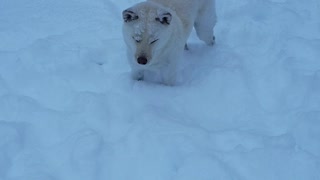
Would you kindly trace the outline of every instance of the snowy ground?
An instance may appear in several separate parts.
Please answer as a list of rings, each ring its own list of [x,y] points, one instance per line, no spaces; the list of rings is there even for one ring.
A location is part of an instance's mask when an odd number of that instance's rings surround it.
[[[126,61],[121,31],[121,11],[139,0],[67,0],[63,1],[47,0],[0,0],[0,180],[277,180],[320,180],[320,0],[217,0],[217,12],[219,19],[216,29],[217,43],[214,48],[207,47],[192,34],[189,44],[190,51],[184,53],[182,74],[183,83],[175,88],[160,85],[133,81],[129,78],[129,67]]]

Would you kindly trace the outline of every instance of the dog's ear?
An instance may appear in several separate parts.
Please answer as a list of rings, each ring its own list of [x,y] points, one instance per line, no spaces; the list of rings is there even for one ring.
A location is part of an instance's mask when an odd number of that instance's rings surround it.
[[[124,22],[129,22],[139,19],[138,15],[131,9],[127,9],[122,12]]]
[[[164,12],[162,13],[156,17],[156,21],[158,21],[162,24],[166,25],[170,25],[172,18],[172,17],[171,13],[167,12]]]

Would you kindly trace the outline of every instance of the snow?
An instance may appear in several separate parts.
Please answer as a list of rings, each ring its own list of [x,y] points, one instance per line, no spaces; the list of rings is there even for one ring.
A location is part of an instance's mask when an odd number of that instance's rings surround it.
[[[217,0],[217,13],[219,20],[215,29],[216,43],[214,47],[208,47],[198,40],[194,31],[189,40],[190,51],[184,52],[181,70],[182,84],[172,87],[131,80],[121,30],[122,24],[121,11],[139,0],[78,0],[52,1],[33,0],[27,3],[21,0],[1,0],[0,8],[0,180],[146,180],[207,180],[211,179],[264,180],[320,180],[320,0],[301,1],[297,0]]]

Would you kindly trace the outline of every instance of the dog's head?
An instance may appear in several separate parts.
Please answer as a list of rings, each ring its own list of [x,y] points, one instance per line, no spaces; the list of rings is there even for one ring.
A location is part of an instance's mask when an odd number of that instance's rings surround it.
[[[128,47],[134,54],[134,59],[137,64],[144,65],[152,64],[156,63],[154,59],[162,50],[166,44],[167,41],[171,38],[169,30],[172,22],[172,13],[153,3],[148,2],[144,2],[136,5],[130,8],[123,11],[122,15],[124,23],[123,28],[123,35],[126,43]]]

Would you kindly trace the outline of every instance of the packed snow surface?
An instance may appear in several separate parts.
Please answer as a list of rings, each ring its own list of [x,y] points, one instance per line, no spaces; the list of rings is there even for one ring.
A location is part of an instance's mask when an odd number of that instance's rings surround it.
[[[177,86],[171,87],[150,83],[131,80],[122,35],[122,11],[139,0],[31,0],[0,0],[0,180],[320,180],[320,0],[217,0],[218,21],[215,32],[217,38],[215,47],[208,47],[198,39],[193,31],[189,41],[189,51],[184,52],[181,72],[182,82]]]

